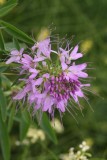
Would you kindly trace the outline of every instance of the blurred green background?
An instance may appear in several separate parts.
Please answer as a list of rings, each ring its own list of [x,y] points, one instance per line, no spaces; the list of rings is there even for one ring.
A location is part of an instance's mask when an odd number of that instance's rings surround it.
[[[70,147],[78,145],[81,141],[86,140],[91,146],[91,152],[94,158],[95,157],[103,158],[107,159],[107,97],[106,99],[107,93],[107,0],[19,0],[18,5],[7,15],[2,19],[14,25],[18,28],[22,30],[36,39],[40,39],[47,35],[50,27],[54,35],[59,33],[60,37],[66,37],[70,38],[74,36],[73,40],[73,44],[80,43],[80,50],[84,52],[84,61],[88,62],[92,62],[90,67],[95,68],[89,72],[91,77],[96,77],[92,79],[92,90],[101,96],[103,98],[100,98],[95,95],[89,94],[89,101],[94,111],[93,113],[86,103],[83,111],[84,117],[78,111],[78,115],[76,117],[78,124],[76,122],[70,114],[66,112],[63,118],[63,122],[64,130],[61,134],[57,134],[58,140],[57,146],[48,140],[45,141],[46,145],[36,142],[29,146],[14,146],[13,144],[12,151],[12,160],[53,160],[52,156],[53,152],[58,157],[60,154],[68,151]],[[17,123],[15,123],[10,134],[12,141],[15,141],[18,130],[17,127]],[[12,40],[12,36],[6,37],[8,42]],[[51,151],[47,150],[50,149]]]

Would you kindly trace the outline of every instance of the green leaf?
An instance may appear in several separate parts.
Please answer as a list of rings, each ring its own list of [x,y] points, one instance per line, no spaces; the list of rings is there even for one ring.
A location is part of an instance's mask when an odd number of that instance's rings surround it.
[[[17,39],[13,38],[13,42],[16,49],[19,50],[20,50],[20,46]]]
[[[89,160],[107,160],[104,158],[92,158]]]
[[[0,108],[1,114],[3,121],[6,121],[6,105],[7,107],[6,99],[2,90],[1,88],[0,90]]]
[[[34,40],[32,39],[22,31],[18,29],[14,26],[4,21],[0,20],[0,25],[6,28],[3,29],[12,36],[18,39],[23,41],[24,42],[31,44],[34,44]]]
[[[42,118],[40,126],[41,126],[41,127],[46,133],[51,140],[56,144],[57,144],[57,139],[54,131],[50,124],[49,120],[46,114],[44,113]]]
[[[2,81],[1,72],[0,75],[0,89],[2,86]]]
[[[8,127],[8,132],[10,132],[12,127],[15,113],[15,105],[12,105],[11,108],[9,116]]]
[[[21,79],[21,75],[17,76],[16,78],[11,85],[11,87],[15,85],[16,85],[19,80],[20,77]]]
[[[0,66],[0,73],[4,72],[8,67],[6,66]]]
[[[0,46],[1,50],[5,50],[4,41],[3,36],[1,30],[0,33]]]
[[[25,116],[26,113],[24,112],[28,112],[26,111],[23,112],[25,113],[21,113],[20,127],[20,140],[23,141],[26,136],[27,133],[30,125],[30,120],[28,120],[29,118],[26,114]]]
[[[1,6],[0,5],[0,9],[6,6],[12,5],[18,3],[18,0],[9,0]]]
[[[1,7],[0,8],[0,18],[4,16],[10,12],[17,4],[17,0],[10,0]]]
[[[8,77],[2,74],[1,77],[2,81],[2,85],[4,89],[5,88],[9,87],[10,89],[11,85],[11,81],[7,78]],[[12,92],[10,90],[7,92]]]
[[[4,160],[9,160],[10,158],[10,149],[9,138],[7,130],[7,124],[2,120],[2,116],[0,111],[0,139],[2,152],[3,154]]]
[[[22,114],[23,118],[26,122],[26,123],[30,124],[31,122],[31,117],[29,112],[25,109],[21,111],[24,113]]]
[[[5,43],[5,49],[9,52],[10,52],[14,49],[16,49],[16,44],[15,44],[12,42],[7,42],[9,43]],[[21,49],[22,48],[26,49],[27,47],[28,46],[24,43],[20,43],[19,45]],[[8,54],[8,53],[7,52],[7,54]]]

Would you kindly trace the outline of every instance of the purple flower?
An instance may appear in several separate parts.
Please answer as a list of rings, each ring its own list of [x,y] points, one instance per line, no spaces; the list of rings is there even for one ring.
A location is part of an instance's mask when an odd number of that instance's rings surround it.
[[[71,52],[69,58],[69,60],[77,60],[77,59],[82,57],[83,55],[81,53],[77,53],[78,51],[79,46],[77,44]]]
[[[22,68],[25,70],[27,70],[31,68],[35,68],[36,67],[36,63],[35,63],[33,58],[30,56],[26,54],[23,54],[23,57],[21,61],[22,65]]]
[[[59,48],[59,52],[58,54],[60,58],[61,63],[66,63],[66,64],[70,64],[71,63],[71,60],[76,60],[80,58],[84,55],[82,53],[78,53],[78,48],[80,47],[78,45],[75,46],[74,49],[72,50],[72,48],[68,50],[65,50],[65,49]],[[69,47],[66,47],[66,48],[69,48]],[[71,51],[72,50],[72,51]]]
[[[40,42],[35,43],[35,44],[32,48],[33,53],[37,48],[37,54],[38,56],[42,54],[47,57],[50,58],[51,47],[50,42],[50,38],[48,38]]]
[[[21,57],[22,59],[22,54],[24,50],[23,47],[20,51],[16,50],[12,50],[10,54],[11,54],[10,57],[6,62],[6,64],[11,64],[9,63],[15,62],[20,63]]]
[[[75,79],[75,80],[79,78],[79,77],[82,78],[87,78],[88,76],[88,74],[82,71],[85,69],[86,69],[87,65],[86,63],[81,64],[79,65],[75,65],[75,63],[72,63],[74,64],[69,67],[66,63],[62,62],[64,63],[61,63],[62,69],[65,76],[65,78],[69,80],[69,78]]]
[[[68,70],[74,75],[76,75],[78,77],[83,78],[87,78],[88,76],[88,74],[82,71],[85,69],[86,69],[87,65],[88,64],[84,63],[79,65],[74,65],[70,66]]]
[[[57,50],[52,50],[51,48],[51,44],[50,37],[46,39],[37,43],[32,47],[31,52],[28,56],[28,54],[22,54],[23,52],[23,48],[19,51],[15,50],[11,52],[11,56],[6,63],[8,64],[12,62],[20,63],[20,74],[22,74],[26,75],[26,79],[21,79],[22,82],[23,80],[24,85],[22,90],[18,92],[16,96],[14,96],[13,100],[18,100],[25,99],[25,96],[29,105],[33,106],[35,112],[40,109],[43,112],[49,112],[53,118],[55,110],[57,110],[61,113],[65,112],[68,108],[68,104],[72,101],[77,104],[79,105],[79,99],[81,98],[85,99],[86,97],[85,92],[84,94],[83,89],[90,86],[90,84],[82,84],[81,80],[84,79],[88,78],[88,74],[85,71],[87,67],[86,63],[79,64],[77,65],[75,61],[83,56],[83,54],[77,52],[79,47],[77,44],[74,48],[69,49],[69,48],[68,44],[65,49],[61,48],[58,48],[58,52]],[[52,58],[54,56],[51,56],[51,52],[52,52],[58,55],[56,61]]]

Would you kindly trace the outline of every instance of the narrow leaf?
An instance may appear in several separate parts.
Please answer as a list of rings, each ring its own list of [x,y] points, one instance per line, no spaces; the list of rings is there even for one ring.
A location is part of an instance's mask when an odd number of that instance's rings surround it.
[[[54,131],[50,124],[49,120],[46,114],[44,113],[43,115],[41,124],[40,124],[42,129],[43,129],[51,140],[56,144],[57,144],[57,139]]]
[[[19,50],[20,50],[20,47],[17,39],[13,38],[13,42],[16,49]]]
[[[10,11],[17,5],[18,1],[19,0],[9,0],[1,6],[0,7],[0,15],[1,17],[5,15]]]
[[[4,122],[6,119],[6,105],[7,107],[6,99],[3,92],[1,88],[0,89],[0,107],[1,115]]]
[[[7,78],[8,77],[2,74],[1,76],[3,89],[4,88],[8,88],[6,87],[10,88],[11,86],[11,81]],[[11,90],[7,91],[10,92],[11,92]]]
[[[1,72],[0,75],[0,89],[2,86],[2,81]]]
[[[6,54],[9,54],[12,50],[16,49],[16,46],[14,45],[17,45],[12,42],[7,42],[9,43],[5,43],[5,48],[7,52]],[[21,43],[19,44],[20,48],[24,48],[25,50],[27,47],[28,46],[24,43]],[[2,51],[2,53],[3,53],[3,52]]]
[[[11,108],[9,116],[8,127],[8,132],[10,132],[12,127],[15,113],[15,105],[12,105]]]
[[[1,8],[0,9],[0,18],[6,15],[7,13],[8,15],[8,11],[9,12],[18,4],[16,3],[14,4],[5,6]]]
[[[10,151],[9,138],[7,130],[7,124],[2,120],[2,116],[0,111],[0,139],[2,152],[4,159],[5,160],[9,160],[10,158]]]
[[[34,40],[32,39],[22,31],[17,28],[14,26],[6,22],[1,20],[0,23],[1,26],[5,27],[4,30],[14,37],[18,39],[23,41],[24,42],[31,44],[35,43],[34,42]]]
[[[1,50],[5,50],[4,43],[4,41],[3,36],[1,30],[0,32],[0,46]]]
[[[25,109],[26,110],[22,110],[23,114],[22,112],[23,119],[27,122],[26,123],[30,124],[31,122],[31,117],[29,112]]]
[[[0,66],[0,73],[4,72],[8,67],[6,66]]]
[[[18,3],[18,0],[8,0],[7,2],[6,0],[6,4],[5,2],[1,7],[0,5],[0,9],[4,7]]]
[[[30,125],[29,121],[26,121],[25,117],[23,116],[23,112],[21,117],[20,124],[20,140],[23,141],[26,136],[27,133]]]

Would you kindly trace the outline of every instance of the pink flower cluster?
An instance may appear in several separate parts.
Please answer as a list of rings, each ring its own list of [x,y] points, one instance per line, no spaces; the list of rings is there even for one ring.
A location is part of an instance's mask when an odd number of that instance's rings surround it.
[[[87,64],[85,63],[77,65],[75,64],[75,60],[79,59],[79,58],[83,57],[83,54],[78,52],[78,50],[79,46],[77,45],[73,48],[69,49],[69,48],[68,44],[65,49],[59,47],[57,51],[53,50],[52,49],[52,45],[50,39],[51,38],[48,38],[44,40],[36,43],[34,45],[31,49],[31,53],[29,55],[25,53],[23,47],[20,51],[16,50],[11,51],[11,53],[10,58],[6,61],[6,65],[7,64],[14,62],[20,64],[20,74],[25,74],[26,78],[24,78],[20,80],[24,82],[24,86],[22,90],[17,93],[18,94],[12,98],[15,100],[20,100],[24,98],[28,101],[29,105],[33,106],[33,108],[35,112],[39,109],[44,112],[47,111],[52,115],[54,115],[54,112],[56,108],[61,113],[68,109],[68,104],[70,101],[74,101],[75,103],[79,104],[79,98],[85,98],[85,96],[83,92],[83,88],[88,86],[89,88],[90,84],[82,84],[80,79],[84,79],[88,78],[88,74],[85,71]],[[56,59],[52,57],[54,57],[55,54]]]

